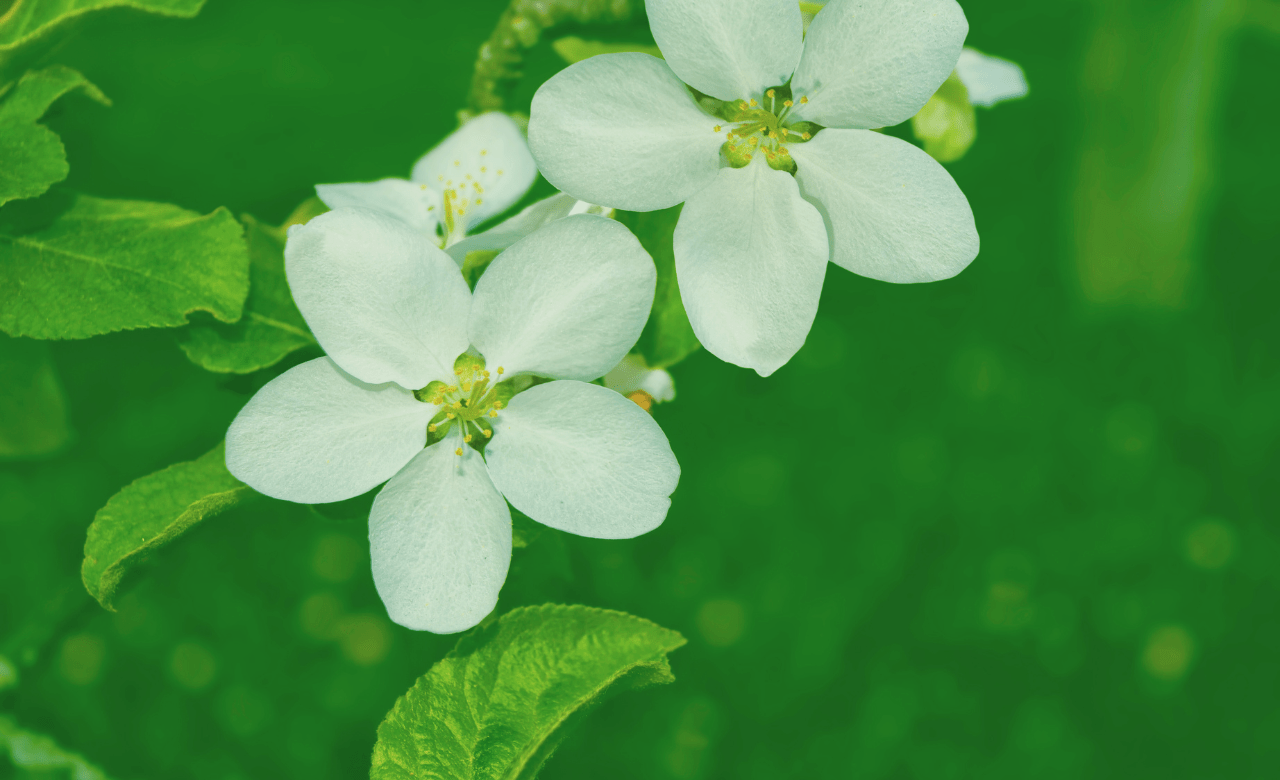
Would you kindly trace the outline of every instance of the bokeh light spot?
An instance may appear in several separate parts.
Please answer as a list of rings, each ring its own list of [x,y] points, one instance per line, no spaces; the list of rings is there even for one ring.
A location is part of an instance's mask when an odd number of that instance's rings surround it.
[[[338,626],[344,610],[342,603],[335,595],[326,592],[314,593],[303,601],[299,609],[299,624],[303,631],[313,638],[323,641],[330,641],[338,638]]]
[[[210,685],[216,676],[218,668],[218,662],[213,653],[200,643],[188,641],[175,646],[170,656],[169,669],[171,676],[179,686],[192,691],[202,690]]]
[[[63,642],[58,659],[58,667],[62,677],[73,684],[82,686],[89,685],[96,681],[101,673],[105,658],[105,644],[101,638],[93,634],[83,633],[70,636]]]
[[[739,641],[745,631],[746,623],[746,613],[742,604],[738,601],[730,599],[713,599],[706,602],[700,607],[697,617],[697,626],[707,644],[716,647],[727,647]]]
[[[312,558],[312,567],[315,574],[326,581],[338,583],[347,581],[354,575],[363,556],[362,546],[356,540],[345,534],[329,533],[318,538]]]
[[[382,661],[386,656],[390,648],[392,636],[388,621],[380,616],[366,613],[347,616],[341,619],[338,628],[338,638],[343,655],[354,664],[361,666],[372,666]]]
[[[1235,532],[1231,526],[1221,520],[1208,520],[1194,526],[1188,531],[1185,541],[1185,551],[1188,561],[1195,566],[1208,570],[1220,569],[1229,564],[1235,555],[1237,543]]]
[[[1149,636],[1141,658],[1142,665],[1146,672],[1155,678],[1166,681],[1173,681],[1182,678],[1189,669],[1195,650],[1195,640],[1187,629],[1179,625],[1168,625],[1157,628]]]

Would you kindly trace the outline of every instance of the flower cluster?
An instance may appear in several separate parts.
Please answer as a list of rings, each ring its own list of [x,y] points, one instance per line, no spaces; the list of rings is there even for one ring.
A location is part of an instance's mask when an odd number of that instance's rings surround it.
[[[649,407],[675,397],[671,376],[629,353],[645,325],[655,296],[656,266],[635,237],[602,204],[639,212],[685,204],[672,239],[680,294],[696,335],[714,355],[768,376],[801,347],[814,319],[828,262],[888,282],[924,282],[952,277],[975,259],[979,241],[968,201],[945,169],[913,144],[872,131],[913,117],[958,66],[966,83],[988,81],[990,102],[1018,92],[995,61],[962,49],[968,25],[955,0],[834,0],[824,6],[794,1],[646,0],[651,29],[665,59],[637,53],[602,54],[574,64],[543,85],[533,99],[527,142],[517,122],[500,112],[477,116],[417,162],[410,178],[317,186],[317,193],[331,211],[289,230],[286,273],[295,301],[327,355],[291,369],[261,388],[227,432],[227,466],[235,476],[266,495],[306,504],[344,500],[382,485],[369,517],[374,582],[393,620],[411,628],[450,633],[472,627],[494,608],[512,554],[510,505],[541,524],[600,539],[635,537],[663,523],[681,470]],[[539,171],[561,191],[482,231],[526,195]]]

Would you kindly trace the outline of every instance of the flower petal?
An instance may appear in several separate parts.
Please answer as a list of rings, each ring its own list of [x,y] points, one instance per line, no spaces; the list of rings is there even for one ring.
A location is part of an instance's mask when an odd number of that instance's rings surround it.
[[[463,458],[454,454],[461,438],[456,434],[421,451],[375,498],[369,520],[373,580],[392,621],[411,629],[451,634],[473,627],[494,609],[508,570],[513,545],[509,507],[495,488],[480,455],[465,447]]]
[[[473,345],[484,355],[490,371],[503,366],[506,378],[524,372],[563,379],[595,380],[620,362],[637,340],[651,311],[657,276],[652,259],[626,227],[608,218],[591,215],[575,215],[550,223],[497,256],[477,283],[468,331]]]
[[[651,416],[630,400],[604,387],[573,381],[556,381],[534,387],[514,397],[495,422],[495,432],[485,451],[494,484],[515,507],[539,523],[575,534],[597,538],[631,538],[656,528],[664,520],[681,471],[664,433]]]
[[[645,4],[652,34],[671,70],[683,81],[704,93],[725,101],[761,97],[766,88],[787,83],[799,60],[802,48],[802,16],[796,0],[755,0],[748,9],[738,0],[646,0]]]
[[[669,207],[683,201],[711,181],[720,165],[719,149],[725,138],[713,130],[720,122],[697,106],[690,92],[663,61],[642,53],[601,54],[571,65],[543,84],[533,98],[529,131],[530,146],[544,177],[559,189],[581,199],[634,211],[650,211]]]
[[[395,178],[387,178],[375,182],[331,184],[316,185],[316,192],[321,201],[331,209],[350,208],[361,208],[380,212],[399,219],[417,231],[434,238],[441,213],[441,197],[438,191],[426,185]]]
[[[451,190],[461,212],[455,210],[461,229],[467,232],[474,226],[509,209],[529,190],[536,176],[537,170],[524,135],[519,126],[506,113],[490,112],[476,117],[447,137],[414,165],[412,180],[444,192]]]
[[[816,314],[829,256],[827,233],[820,212],[802,198],[793,176],[770,168],[759,154],[745,169],[723,168],[715,182],[687,202],[673,236],[676,268],[681,295],[693,329],[704,347],[723,360],[755,370],[766,377],[787,362],[804,343]]]
[[[445,249],[461,267],[468,252],[486,250],[500,250],[505,249],[544,225],[575,213],[595,213],[607,215],[612,209],[590,204],[563,193],[559,193],[530,205],[515,215],[487,230],[467,238]]]
[[[902,283],[936,281],[957,275],[978,255],[979,239],[968,200],[947,171],[930,156],[910,143],[872,131],[827,129],[817,134],[812,141],[790,147],[798,166],[797,180],[804,198],[815,204],[823,215],[831,235],[832,261],[859,275],[890,282]]]
[[[793,116],[823,125],[845,128],[876,128],[895,125],[915,115],[955,68],[969,26],[956,0],[832,0],[817,14],[806,35],[803,54],[791,85],[794,98],[808,97],[808,104],[796,106]]]
[[[411,393],[393,384],[368,385],[345,373],[330,358],[319,358],[292,368],[262,387],[237,415],[226,435],[226,466],[231,473],[252,488],[271,497],[301,503],[323,503],[348,499],[362,494],[395,475],[425,445],[428,423],[438,407],[417,401]]]
[[[378,385],[391,380],[409,389],[419,389],[434,380],[451,378],[455,358],[468,347],[465,326],[471,295],[454,261],[431,241],[394,218],[373,211],[341,209],[318,216],[305,225],[291,227],[285,250],[287,276],[293,297],[323,349],[346,371],[363,381]]]
[[[976,106],[991,107],[1000,102],[1020,98],[1028,94],[1028,84],[1023,70],[1017,63],[997,57],[986,55],[974,49],[966,47],[961,52],[956,70],[969,95],[970,101]]]

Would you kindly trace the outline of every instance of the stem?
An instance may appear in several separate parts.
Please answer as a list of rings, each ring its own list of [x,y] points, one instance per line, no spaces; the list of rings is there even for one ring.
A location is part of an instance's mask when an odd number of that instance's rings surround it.
[[[523,75],[520,69],[525,51],[537,44],[542,34],[553,27],[569,22],[581,24],[627,22],[631,17],[640,0],[512,0],[490,37],[479,49],[467,109],[459,113],[462,121],[484,112],[503,110],[504,92]]]

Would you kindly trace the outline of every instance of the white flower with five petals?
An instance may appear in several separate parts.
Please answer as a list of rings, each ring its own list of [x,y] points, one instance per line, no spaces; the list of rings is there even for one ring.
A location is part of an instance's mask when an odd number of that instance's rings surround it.
[[[969,203],[948,172],[916,146],[869,130],[899,123],[914,116],[955,68],[968,27],[955,0],[833,0],[815,18],[806,36],[796,0],[759,0],[746,6],[736,0],[645,0],[651,29],[666,61],[638,53],[603,54],[571,65],[539,88],[532,105],[528,139],[542,174],[554,185],[577,198],[644,212],[686,203],[674,236],[677,278],[687,313],[700,342],[718,357],[768,375],[787,362],[803,343],[815,317],[828,260],[863,276],[893,282],[925,282],[954,277],[976,257],[979,243]]]
[[[410,179],[386,178],[377,181],[316,185],[316,194],[330,209],[361,208],[393,216],[434,241],[462,266],[468,252],[482,250],[501,251],[550,221],[579,213],[609,214],[612,210],[584,202],[560,193],[538,201],[508,219],[479,233],[476,228],[514,206],[529,190],[538,173],[521,128],[506,114],[491,111],[474,118],[444,139],[413,166]]]
[[[301,503],[331,502],[358,496],[386,481],[373,504],[369,523],[374,582],[392,620],[411,628],[449,634],[472,627],[493,609],[507,572],[512,548],[508,502],[537,522],[572,533],[601,538],[628,538],[652,530],[664,520],[680,470],[664,434],[647,412],[614,391],[589,383],[616,365],[638,338],[650,310],[657,276],[651,259],[625,227],[601,216],[579,215],[557,220],[511,246],[490,265],[472,293],[453,260],[426,237],[384,213],[340,208],[289,230],[285,269],[294,298],[327,356],[296,366],[264,386],[239,413],[226,436],[226,464],[233,475],[266,495]],[[510,397],[505,379],[522,376],[552,378]]]

